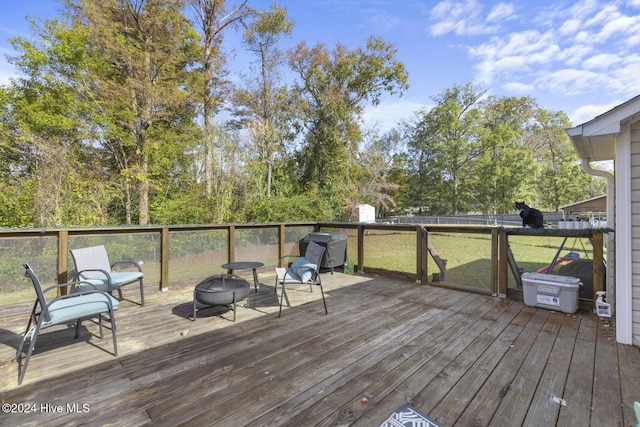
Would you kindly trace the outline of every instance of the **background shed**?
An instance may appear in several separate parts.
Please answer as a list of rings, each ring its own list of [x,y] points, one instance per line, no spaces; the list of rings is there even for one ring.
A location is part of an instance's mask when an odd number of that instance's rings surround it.
[[[559,207],[563,211],[565,220],[572,220],[578,217],[582,218],[586,217],[590,219],[593,218],[606,218],[607,214],[607,196],[605,195],[598,196]]]
[[[363,223],[375,223],[375,207],[368,204],[359,204],[354,211],[352,216],[351,221],[355,221]]]

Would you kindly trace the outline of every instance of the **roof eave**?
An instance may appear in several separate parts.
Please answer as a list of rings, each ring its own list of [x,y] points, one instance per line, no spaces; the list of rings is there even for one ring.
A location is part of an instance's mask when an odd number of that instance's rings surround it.
[[[622,125],[640,119],[640,95],[591,120],[575,127],[566,130],[580,158],[590,161],[598,161],[613,160],[615,156],[615,147]]]

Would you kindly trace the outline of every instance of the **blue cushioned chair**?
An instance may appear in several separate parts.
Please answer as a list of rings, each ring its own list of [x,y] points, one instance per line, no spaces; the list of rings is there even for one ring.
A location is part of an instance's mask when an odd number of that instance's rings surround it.
[[[303,257],[299,257],[287,267],[282,267],[276,268],[276,281],[274,291],[277,291],[278,283],[282,288],[280,299],[280,306],[279,317],[281,316],[282,310],[283,300],[286,296],[285,285],[309,285],[312,291],[314,285],[321,287],[320,288],[326,315],[328,313],[320,276],[319,271],[323,256],[325,251],[324,247],[319,245],[314,242],[309,242]],[[282,259],[287,258],[292,256],[286,256]],[[287,297],[287,304],[289,302]]]
[[[133,283],[139,282],[141,305],[144,305],[143,273],[141,266],[141,262],[131,261],[119,261],[111,264],[106,250],[103,245],[72,250],[70,250],[75,264],[76,272],[75,280],[91,283],[96,288],[111,294],[114,290],[118,291],[120,300],[122,297],[121,287]],[[114,268],[123,269],[123,267],[131,267],[136,271],[114,271]]]
[[[114,352],[114,356],[117,356],[117,350],[116,329],[114,311],[118,306],[119,302],[105,292],[92,289],[90,285],[84,283],[81,289],[73,293],[57,297],[50,301],[45,298],[45,293],[56,288],[78,285],[76,282],[54,285],[43,290],[37,277],[29,265],[24,263],[25,273],[31,280],[37,295],[23,339],[16,353],[16,361],[20,362],[26,341],[30,337],[26,358],[19,375],[18,384],[22,383],[39,334],[42,329],[58,325],[67,325],[75,322],[75,338],[79,337],[79,328],[83,320],[98,317],[100,337],[103,338],[102,323],[102,314],[108,313],[111,324]]]

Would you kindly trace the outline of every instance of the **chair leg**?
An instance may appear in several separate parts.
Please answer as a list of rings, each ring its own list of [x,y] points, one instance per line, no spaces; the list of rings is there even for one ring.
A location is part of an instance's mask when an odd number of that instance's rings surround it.
[[[102,339],[104,335],[103,334],[102,314],[101,312],[98,316],[99,327],[100,339]]]
[[[27,370],[30,358],[33,352],[39,332],[40,326],[41,325],[37,324],[34,329],[29,345],[29,349],[26,356],[24,365],[20,371],[18,382],[18,385],[21,385]]]
[[[35,312],[37,305],[37,301],[34,305],[32,312],[29,318],[28,324],[23,335],[23,339],[16,353],[16,361],[20,359],[25,342],[30,332],[32,333],[31,326],[33,322],[34,327],[34,329],[37,323],[37,320],[35,316]]]
[[[76,322],[75,330],[75,334],[74,338],[77,339],[79,336],[79,330],[82,320],[80,319],[79,318]]]
[[[283,299],[285,295],[285,286],[283,282],[282,285],[282,289],[280,299],[279,317],[278,315],[279,319],[281,316],[282,311]]]
[[[322,298],[325,310],[325,314],[328,314],[327,306],[326,303],[323,290],[322,284],[318,285],[320,286]]]
[[[118,357],[117,344],[116,325],[113,310],[109,310],[109,313],[111,322],[112,336],[114,347],[114,356]]]
[[[193,303],[193,321],[197,320],[196,319],[197,306],[196,305],[196,293],[194,290]]]
[[[23,338],[23,339],[16,352],[15,360],[18,361],[22,358],[23,348],[27,338],[27,336],[26,332]]]
[[[142,306],[144,306],[144,294],[143,283],[143,279],[141,278],[139,282],[140,282],[140,286],[139,284],[140,289],[141,305]]]
[[[22,342],[21,343],[16,352],[16,356],[15,360],[18,361],[22,358],[23,349],[28,337],[31,335],[31,339],[30,337],[29,340],[30,343],[33,336],[33,329],[36,329],[35,328],[36,324],[34,321],[34,327],[32,329],[25,331]]]
[[[30,329],[32,323],[35,325],[37,323],[37,319],[35,318],[35,314],[37,307],[38,303],[37,299],[32,309],[32,311],[29,318],[29,321],[24,333],[26,335],[27,333]]]

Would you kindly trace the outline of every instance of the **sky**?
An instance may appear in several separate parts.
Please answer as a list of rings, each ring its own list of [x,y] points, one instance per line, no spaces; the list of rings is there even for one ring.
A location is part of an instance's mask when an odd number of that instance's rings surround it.
[[[405,65],[409,76],[409,89],[401,96],[386,96],[380,105],[365,109],[365,126],[383,131],[389,130],[401,121],[413,118],[416,112],[433,107],[433,98],[449,88],[471,82],[482,85],[488,89],[487,95],[501,96],[532,97],[543,108],[554,111],[564,111],[574,126],[585,122],[640,94],[640,0],[603,1],[599,0],[565,1],[552,0],[506,1],[473,0],[278,0],[278,4],[287,8],[289,18],[296,23],[292,35],[283,41],[283,48],[304,40],[309,46],[321,43],[332,49],[339,43],[353,49],[365,45],[368,36],[378,36],[397,48],[396,58]],[[0,0],[0,84],[7,84],[18,72],[4,57],[15,53],[7,39],[18,36],[33,37],[27,16],[43,19],[57,16],[58,3],[54,0]],[[246,70],[249,59],[234,36],[226,36],[230,47],[237,47],[230,66],[239,70]],[[250,5],[258,9],[268,9],[272,0],[249,0]],[[227,5],[236,5],[240,0],[227,0]]]

